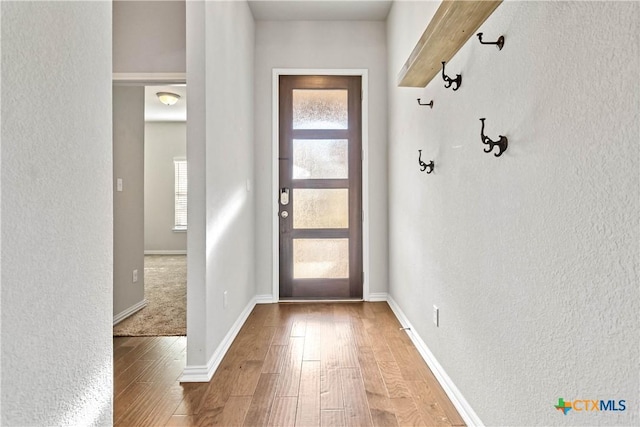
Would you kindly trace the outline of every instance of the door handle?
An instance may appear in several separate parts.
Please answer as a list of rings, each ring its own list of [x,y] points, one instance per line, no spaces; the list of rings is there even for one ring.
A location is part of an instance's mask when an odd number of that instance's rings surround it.
[[[280,191],[280,201],[281,205],[285,206],[289,204],[289,188],[281,188]]]

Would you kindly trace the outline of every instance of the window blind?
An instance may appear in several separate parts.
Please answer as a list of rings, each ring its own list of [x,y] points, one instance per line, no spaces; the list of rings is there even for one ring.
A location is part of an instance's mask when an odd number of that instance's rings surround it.
[[[186,160],[174,160],[175,180],[175,229],[187,229],[187,164]]]

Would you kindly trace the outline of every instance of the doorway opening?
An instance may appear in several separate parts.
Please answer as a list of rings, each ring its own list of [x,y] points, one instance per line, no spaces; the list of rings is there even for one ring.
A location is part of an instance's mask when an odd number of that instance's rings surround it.
[[[142,239],[135,245],[140,251],[141,269],[136,265],[138,276],[132,287],[143,287],[134,295],[125,293],[130,289],[114,286],[114,301],[129,298],[129,304],[136,303],[134,310],[114,325],[114,336],[186,336],[186,244],[187,230],[186,215],[187,197],[186,130],[186,87],[185,83],[157,85],[152,83],[141,82],[125,84],[138,96],[144,97],[141,113],[136,113],[134,119],[120,118],[128,125],[137,129],[135,138],[127,138],[126,145],[141,145],[142,156],[136,156],[135,164],[122,156],[114,156],[114,168],[126,173],[126,169],[139,168],[144,172],[135,174],[135,179],[143,182],[133,182],[130,178],[125,184],[124,192],[135,187],[140,188],[135,197],[128,197],[128,203],[113,204],[125,211],[131,209],[142,216]],[[176,94],[169,105],[157,95],[165,93]],[[115,245],[122,247],[128,242],[124,241]],[[114,269],[127,267],[114,264]],[[137,109],[140,103],[137,99],[135,103]],[[142,296],[141,303],[135,302]]]

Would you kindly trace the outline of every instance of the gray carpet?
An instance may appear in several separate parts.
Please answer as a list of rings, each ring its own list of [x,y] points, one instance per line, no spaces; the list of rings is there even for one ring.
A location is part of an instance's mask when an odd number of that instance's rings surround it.
[[[113,336],[186,336],[186,255],[146,255],[144,271],[145,297],[148,302],[147,306],[130,317],[114,326]]]

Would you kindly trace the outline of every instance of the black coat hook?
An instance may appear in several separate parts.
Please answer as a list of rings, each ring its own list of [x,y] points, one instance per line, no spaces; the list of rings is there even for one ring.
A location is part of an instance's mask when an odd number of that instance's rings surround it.
[[[425,163],[421,158],[421,151],[423,150],[418,150],[419,152],[419,159],[420,169],[421,171],[425,171],[426,169],[426,173],[429,174],[433,172],[434,168],[434,162],[432,159],[429,163]]]
[[[455,79],[452,79],[445,74],[445,66],[446,62],[442,61],[442,75],[443,79],[445,82],[445,88],[449,88],[454,82],[456,85],[453,89],[455,92],[461,85],[462,78],[460,74],[457,74]]]
[[[503,35],[500,36],[496,42],[484,42],[482,39],[483,33],[481,32],[476,34],[477,35],[481,44],[492,45],[492,44],[497,46],[500,51],[503,48],[504,44],[504,40],[505,40]]]
[[[429,106],[432,110],[433,106],[433,100],[432,100],[428,103],[421,103],[421,98],[418,98],[417,101],[418,101],[418,105],[423,106]]]
[[[491,152],[496,145],[499,149],[498,153],[494,153],[495,157],[499,157],[507,150],[508,144],[508,138],[502,135],[499,135],[499,141],[494,141],[492,140],[484,134],[485,118],[479,118],[482,124],[481,131],[481,137],[482,143],[488,145],[483,152],[487,153]]]

